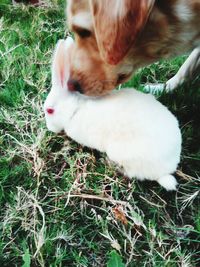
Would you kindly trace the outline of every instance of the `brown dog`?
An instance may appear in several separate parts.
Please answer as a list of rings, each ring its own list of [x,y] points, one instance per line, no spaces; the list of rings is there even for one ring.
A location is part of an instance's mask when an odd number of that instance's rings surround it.
[[[129,79],[137,69],[157,61],[162,58],[169,58],[195,49],[175,76],[167,82],[166,86],[168,90],[172,90],[178,86],[183,81],[198,72],[200,68],[200,0],[68,0],[67,15],[69,28],[75,33],[75,44],[71,52],[72,60],[72,66],[70,71],[69,86],[72,90],[76,90],[88,95],[102,95],[113,89],[121,83]]]

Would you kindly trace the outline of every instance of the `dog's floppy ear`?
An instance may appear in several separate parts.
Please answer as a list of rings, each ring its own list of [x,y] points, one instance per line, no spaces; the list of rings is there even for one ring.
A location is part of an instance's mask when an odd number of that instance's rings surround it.
[[[96,37],[98,45],[102,58],[108,63],[114,65],[121,61],[127,53],[139,34],[143,28],[146,22],[154,4],[155,0],[90,0],[90,6],[92,13],[93,17],[94,27]]]

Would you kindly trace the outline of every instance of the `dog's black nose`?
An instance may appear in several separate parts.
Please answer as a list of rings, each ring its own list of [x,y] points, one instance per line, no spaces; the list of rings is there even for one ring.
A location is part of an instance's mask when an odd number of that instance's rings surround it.
[[[79,82],[75,80],[71,79],[69,79],[67,83],[67,84],[69,91],[76,91],[82,94],[83,92],[83,91]]]

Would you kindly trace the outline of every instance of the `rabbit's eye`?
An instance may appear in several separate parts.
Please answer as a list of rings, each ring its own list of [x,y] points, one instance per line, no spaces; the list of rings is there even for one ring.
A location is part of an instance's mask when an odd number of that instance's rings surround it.
[[[47,108],[46,110],[48,114],[53,114],[54,113],[54,109],[52,108]]]

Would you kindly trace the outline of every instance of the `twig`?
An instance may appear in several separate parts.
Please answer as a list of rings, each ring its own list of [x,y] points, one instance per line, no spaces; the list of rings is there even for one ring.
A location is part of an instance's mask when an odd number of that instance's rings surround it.
[[[150,200],[145,199],[144,197],[140,196],[141,199],[145,201],[149,204],[158,208],[162,208],[164,206],[159,205],[149,201]]]
[[[185,180],[190,181],[195,180],[195,178],[182,172],[181,170],[177,170],[176,173],[176,174]]]
[[[85,194],[68,194],[68,199],[72,198],[76,198],[77,196],[77,198],[90,199],[94,199],[102,201],[110,202],[114,204],[122,205],[126,205],[125,206],[129,205],[129,203],[125,201],[115,200],[115,199],[103,197],[95,195]]]
[[[21,46],[23,45],[21,44],[16,45],[18,46],[13,47],[1,55],[3,57],[8,54],[12,52],[12,51]]]

